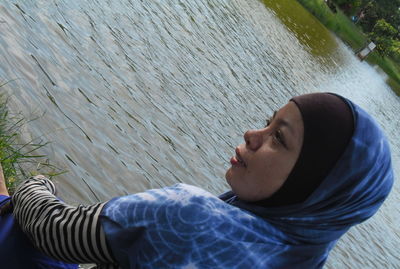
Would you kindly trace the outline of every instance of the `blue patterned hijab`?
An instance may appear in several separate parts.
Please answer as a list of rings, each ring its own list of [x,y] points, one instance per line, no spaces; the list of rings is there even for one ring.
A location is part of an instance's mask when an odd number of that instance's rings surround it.
[[[374,215],[390,192],[393,182],[393,175],[389,145],[384,135],[373,118],[357,105],[346,99],[353,112],[355,126],[353,135],[343,154],[328,175],[317,188],[304,202],[287,206],[273,207],[264,207],[240,201],[231,191],[219,197],[228,203],[251,212],[264,218],[275,228],[271,230],[279,230],[283,241],[307,245],[303,250],[296,249],[295,252],[302,251],[315,251],[312,246],[317,244],[319,249],[324,245],[329,249],[352,226],[362,222]],[[289,252],[287,258],[291,260]]]

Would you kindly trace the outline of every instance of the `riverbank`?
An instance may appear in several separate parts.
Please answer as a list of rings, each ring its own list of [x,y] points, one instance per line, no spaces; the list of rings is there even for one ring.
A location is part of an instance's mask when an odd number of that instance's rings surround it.
[[[38,174],[43,174],[50,177],[60,174],[64,172],[49,163],[49,161],[45,155],[37,154],[37,150],[48,144],[40,141],[30,141],[26,143],[20,143],[20,135],[22,131],[22,128],[26,121],[19,115],[15,116],[10,114],[7,108],[7,98],[0,94],[0,161],[4,173],[6,188],[11,195],[20,181],[30,176]]]
[[[339,10],[335,13],[333,13],[323,0],[297,0],[302,5],[330,30],[335,33],[338,37],[355,51],[357,51],[364,47],[369,41],[367,36],[344,14]],[[400,64],[395,62],[388,57],[381,57],[377,52],[373,52],[367,57],[367,61],[371,64],[379,66],[387,74],[389,78],[387,82],[396,94],[400,97]]]
[[[10,131],[10,124],[8,118],[8,112],[5,99],[4,97],[0,96],[0,162],[3,168],[6,186],[9,192],[12,192],[15,187],[17,174],[17,170],[16,167],[21,154],[15,154],[15,150],[13,149],[12,144],[13,139],[17,134]]]

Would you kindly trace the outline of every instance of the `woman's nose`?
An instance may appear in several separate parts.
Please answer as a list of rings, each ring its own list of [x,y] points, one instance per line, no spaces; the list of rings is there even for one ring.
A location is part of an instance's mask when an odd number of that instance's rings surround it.
[[[265,129],[261,129],[259,130],[248,130],[244,135],[244,139],[248,148],[254,151],[258,149],[263,144]]]

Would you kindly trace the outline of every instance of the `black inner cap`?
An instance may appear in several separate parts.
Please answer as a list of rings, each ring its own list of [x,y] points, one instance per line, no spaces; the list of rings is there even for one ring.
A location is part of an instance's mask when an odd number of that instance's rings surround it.
[[[255,204],[263,206],[279,206],[295,204],[305,201],[329,173],[344,152],[352,136],[354,129],[354,120],[352,111],[347,102],[339,96],[331,93],[313,93],[295,97],[290,100],[296,104],[301,113],[304,125],[304,135],[302,148],[296,163],[293,169],[285,182],[280,189],[267,199],[255,202]]]

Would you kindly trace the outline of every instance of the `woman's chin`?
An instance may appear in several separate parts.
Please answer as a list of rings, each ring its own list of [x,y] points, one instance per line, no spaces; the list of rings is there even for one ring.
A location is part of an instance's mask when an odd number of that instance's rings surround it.
[[[228,169],[225,174],[225,178],[228,184],[231,185],[231,183],[230,183],[232,179],[233,175],[232,167]]]

